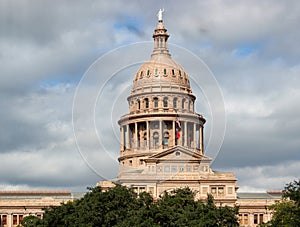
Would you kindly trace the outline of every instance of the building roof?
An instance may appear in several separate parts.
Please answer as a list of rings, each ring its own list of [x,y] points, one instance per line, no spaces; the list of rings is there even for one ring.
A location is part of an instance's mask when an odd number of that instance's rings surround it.
[[[237,198],[240,199],[279,199],[281,198],[281,194],[271,194],[267,192],[238,192],[237,194]]]

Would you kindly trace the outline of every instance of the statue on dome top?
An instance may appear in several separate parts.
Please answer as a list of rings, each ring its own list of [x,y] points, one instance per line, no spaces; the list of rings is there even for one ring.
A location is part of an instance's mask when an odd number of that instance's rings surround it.
[[[162,20],[164,9],[159,9],[157,16],[158,16],[158,21],[162,21],[163,19]]]

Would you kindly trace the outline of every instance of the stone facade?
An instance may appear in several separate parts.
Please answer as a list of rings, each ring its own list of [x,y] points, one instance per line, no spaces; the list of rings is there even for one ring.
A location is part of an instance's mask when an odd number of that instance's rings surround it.
[[[70,201],[73,199],[72,195],[70,191],[0,191],[0,227],[14,227],[21,224],[23,218],[27,216],[32,215],[42,218],[44,212],[42,209],[47,207],[54,206],[58,206],[65,202]]]

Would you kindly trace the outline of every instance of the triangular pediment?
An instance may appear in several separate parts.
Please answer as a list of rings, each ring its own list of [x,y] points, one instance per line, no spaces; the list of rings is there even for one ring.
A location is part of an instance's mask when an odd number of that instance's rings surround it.
[[[158,153],[152,155],[146,159],[144,160],[147,162],[156,161],[154,162],[161,161],[204,161],[202,160],[210,161],[211,159],[192,150],[187,149],[181,146],[176,146]]]

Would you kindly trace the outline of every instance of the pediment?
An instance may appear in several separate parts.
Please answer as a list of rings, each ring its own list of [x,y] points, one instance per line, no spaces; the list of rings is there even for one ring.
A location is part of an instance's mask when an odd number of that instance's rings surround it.
[[[156,161],[154,162],[161,161],[204,161],[202,160],[210,161],[211,159],[192,150],[187,149],[181,146],[176,146],[158,153],[151,156],[144,160],[147,162]]]

